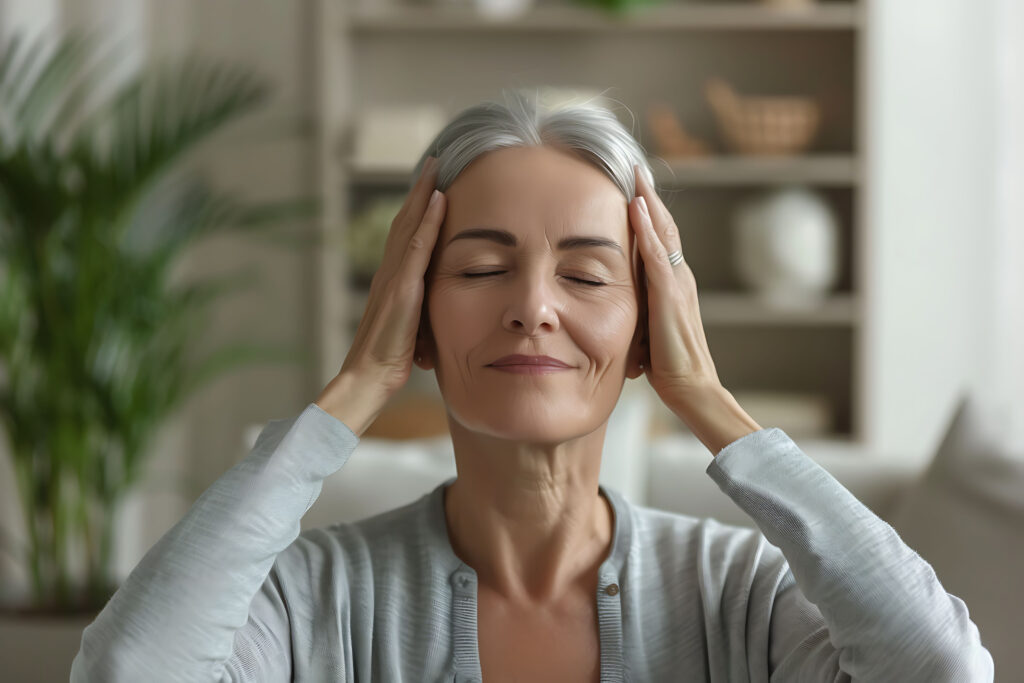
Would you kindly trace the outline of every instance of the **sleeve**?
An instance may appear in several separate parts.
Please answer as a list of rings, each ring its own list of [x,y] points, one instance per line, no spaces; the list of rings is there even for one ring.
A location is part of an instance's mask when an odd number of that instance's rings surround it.
[[[771,609],[769,669],[772,681],[816,682],[829,681],[969,682],[994,681],[994,665],[964,602],[944,590],[931,566],[901,540],[893,528],[874,514],[777,427],[751,433],[724,447],[706,469],[719,488],[752,518],[768,541],[782,550],[796,582],[781,583]]]
[[[214,482],[197,500],[182,519],[151,548],[84,632],[79,651],[72,662],[71,683],[90,681],[282,681],[291,680],[291,652],[288,614],[280,589],[280,577],[273,570],[276,556],[299,536],[301,519],[319,496],[323,479],[344,466],[360,439],[344,423],[311,402],[296,418],[271,421],[262,431],[249,455]]]

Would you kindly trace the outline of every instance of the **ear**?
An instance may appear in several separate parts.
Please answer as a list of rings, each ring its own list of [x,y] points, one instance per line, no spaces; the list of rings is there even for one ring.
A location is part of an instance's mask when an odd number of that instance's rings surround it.
[[[650,366],[649,349],[649,335],[646,275],[639,255],[635,252],[637,267],[634,272],[637,295],[638,313],[638,319],[628,353],[627,360],[626,376],[632,380],[644,374]]]
[[[436,356],[436,345],[429,319],[428,313],[427,296],[425,294],[420,316],[419,328],[417,334],[414,350],[414,364],[424,370],[430,370],[434,368],[435,364],[434,360]],[[416,358],[420,359],[418,362]]]
[[[650,366],[648,316],[645,295],[639,300],[638,317],[633,337],[630,344],[627,356],[626,377],[633,379],[645,374]]]
[[[649,351],[646,328],[646,316],[638,321],[629,349],[627,356],[626,371],[626,376],[631,380],[644,375],[650,363],[649,358]]]

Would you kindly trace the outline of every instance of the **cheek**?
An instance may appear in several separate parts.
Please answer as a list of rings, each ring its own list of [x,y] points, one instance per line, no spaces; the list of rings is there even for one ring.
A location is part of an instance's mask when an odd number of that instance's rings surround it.
[[[493,316],[486,315],[487,311],[495,311],[495,305],[488,301],[486,295],[464,291],[456,287],[451,287],[443,280],[425,290],[422,318],[436,341],[447,346],[458,346],[460,340],[468,340],[478,338],[483,326],[492,324]]]
[[[639,321],[638,308],[635,296],[635,290],[628,290],[625,294],[606,314],[606,319],[609,330],[609,335],[613,335],[615,340],[620,342],[624,339],[628,342],[635,330]]]
[[[579,310],[577,315],[570,315],[563,319],[571,335],[591,358],[609,363],[626,353],[635,334],[638,322],[638,313],[633,291],[626,287],[622,292],[602,305]]]

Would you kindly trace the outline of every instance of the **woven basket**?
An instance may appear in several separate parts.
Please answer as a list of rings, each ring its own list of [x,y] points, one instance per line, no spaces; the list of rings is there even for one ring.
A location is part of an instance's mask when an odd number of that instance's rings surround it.
[[[718,122],[719,128],[728,146],[735,152],[750,155],[791,155],[804,151],[809,147],[818,131],[821,119],[821,105],[812,97],[754,96],[739,96],[724,80],[715,78],[708,81],[705,87],[707,97]]]

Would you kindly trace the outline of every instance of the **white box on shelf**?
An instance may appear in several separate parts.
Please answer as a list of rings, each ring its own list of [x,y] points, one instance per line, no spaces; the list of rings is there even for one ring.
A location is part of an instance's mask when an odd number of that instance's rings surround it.
[[[376,105],[365,108],[357,114],[352,164],[361,171],[407,171],[415,166],[421,153],[430,143],[447,122],[447,114],[441,106],[428,104],[410,104],[406,105]]]

